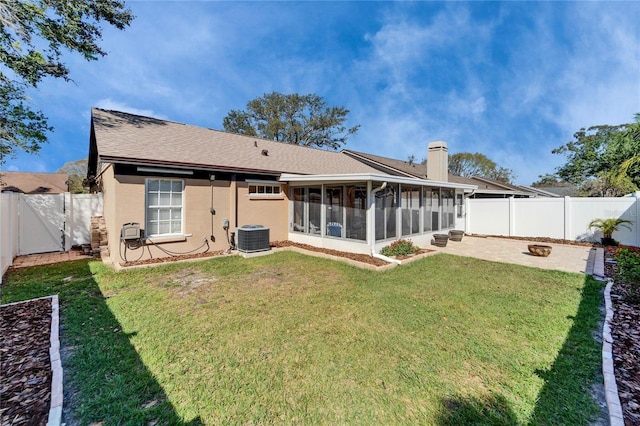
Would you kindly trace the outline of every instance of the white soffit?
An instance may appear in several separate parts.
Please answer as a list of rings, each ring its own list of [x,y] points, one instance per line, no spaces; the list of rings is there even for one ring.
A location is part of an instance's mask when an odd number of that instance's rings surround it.
[[[394,183],[407,184],[422,186],[466,189],[473,190],[479,188],[475,185],[459,184],[448,182],[444,182],[414,178],[377,174],[332,174],[310,175],[303,175],[284,173],[280,176],[280,182],[299,183],[326,183],[355,182],[370,181]]]

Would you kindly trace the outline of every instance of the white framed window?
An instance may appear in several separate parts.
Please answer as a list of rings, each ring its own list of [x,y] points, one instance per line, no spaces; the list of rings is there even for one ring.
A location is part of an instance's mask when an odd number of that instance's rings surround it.
[[[262,195],[273,196],[280,196],[282,191],[281,184],[277,183],[265,182],[249,182],[249,188],[248,195],[250,196],[257,195],[264,196]]]
[[[171,179],[154,179],[148,178],[146,182],[146,234],[150,236],[176,235],[183,234],[183,201],[184,181]]]

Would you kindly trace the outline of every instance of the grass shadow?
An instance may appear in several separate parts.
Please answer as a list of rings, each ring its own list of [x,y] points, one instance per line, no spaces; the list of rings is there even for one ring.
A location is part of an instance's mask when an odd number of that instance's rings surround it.
[[[1,302],[7,303],[58,294],[60,302],[61,344],[64,374],[64,407],[63,420],[68,424],[85,424],[98,423],[106,425],[145,425],[154,424],[187,425],[203,425],[199,417],[186,421],[180,418],[158,382],[146,367],[130,342],[130,335],[122,332],[120,325],[110,310],[91,272],[88,261],[80,260],[56,264],[11,270],[7,273],[2,285]]]
[[[594,400],[592,393],[595,386],[603,381],[601,369],[601,343],[596,338],[602,318],[600,307],[603,300],[602,292],[605,284],[589,276],[585,276],[585,282],[582,292],[579,306],[568,334],[551,368],[546,371],[536,371],[536,374],[544,380],[544,386],[540,392],[530,424],[535,425],[563,424],[572,425],[589,425],[598,416],[602,416],[601,410]]]
[[[445,409],[438,420],[436,424],[443,426],[474,425],[517,425],[518,423],[516,415],[511,409],[507,400],[502,395],[489,395],[481,399],[468,397],[456,397],[444,399],[442,403]]]
[[[584,286],[581,290],[580,303],[575,317],[571,317],[572,325],[561,348],[549,370],[533,372],[545,381],[540,392],[528,425],[591,425],[596,420],[604,419],[604,424],[608,424],[608,420],[594,399],[594,388],[602,382],[601,363],[601,344],[596,338],[602,316],[601,310],[603,283],[586,275]],[[509,403],[503,396],[493,394],[485,398],[452,397],[442,400],[444,409],[440,416],[437,425],[515,425],[520,424]]]

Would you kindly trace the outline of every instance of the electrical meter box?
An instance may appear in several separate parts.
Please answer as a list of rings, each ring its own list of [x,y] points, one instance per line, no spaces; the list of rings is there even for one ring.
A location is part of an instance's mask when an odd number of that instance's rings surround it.
[[[121,240],[139,240],[142,236],[140,227],[140,223],[127,223],[122,226],[121,233]]]

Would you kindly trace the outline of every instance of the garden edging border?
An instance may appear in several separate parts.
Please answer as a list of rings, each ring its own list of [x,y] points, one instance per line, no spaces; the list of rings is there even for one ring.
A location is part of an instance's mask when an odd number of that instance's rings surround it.
[[[63,372],[60,354],[59,327],[59,303],[58,294],[51,296],[52,305],[50,345],[50,356],[52,373],[51,396],[51,402],[47,426],[58,426],[61,424],[63,401]]]
[[[610,296],[613,280],[609,279],[605,288],[604,294],[605,306],[605,319],[602,332],[603,339],[602,358],[602,363],[606,401],[609,413],[610,426],[624,426],[624,419],[614,372],[614,367],[612,345],[613,341],[610,324],[613,318],[614,312]]]

